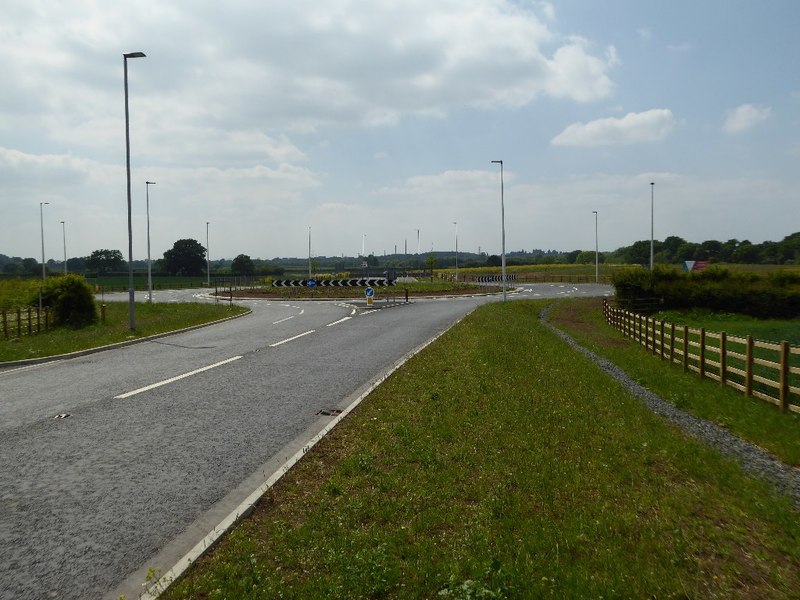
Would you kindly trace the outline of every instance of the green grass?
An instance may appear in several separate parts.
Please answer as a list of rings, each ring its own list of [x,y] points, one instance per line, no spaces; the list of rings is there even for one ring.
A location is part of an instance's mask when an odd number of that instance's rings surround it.
[[[113,302],[106,305],[106,322],[96,324],[80,329],[58,328],[46,333],[7,340],[0,338],[0,361],[9,361],[52,356],[158,334],[208,322],[247,312],[246,308],[235,306],[196,303],[142,304],[137,303],[135,307],[136,330],[132,333],[129,328],[128,303]]]
[[[394,374],[282,478],[241,524],[193,568],[163,598],[581,598],[795,597],[800,586],[800,521],[786,498],[777,496],[764,484],[742,474],[740,467],[668,426],[593,364],[540,325],[537,317],[544,303],[519,301],[482,307]]]
[[[762,400],[745,397],[743,393],[708,379],[700,380],[696,373],[685,373],[679,364],[671,365],[607,325],[602,315],[601,300],[581,300],[575,302],[559,304],[552,313],[553,322],[567,331],[586,347],[614,362],[639,382],[681,408],[723,426],[735,434],[769,451],[783,461],[794,466],[800,466],[800,415],[793,413],[783,413],[776,407]],[[750,322],[743,320],[729,323],[747,329]],[[761,322],[765,328],[770,327],[766,322]]]
[[[663,320],[681,325],[685,324],[693,328],[704,328],[708,331],[721,332],[743,337],[750,335],[759,340],[777,343],[784,340],[796,346],[800,346],[800,318],[790,319],[759,319],[745,315],[726,313],[718,313],[701,309],[687,311],[663,311],[654,315],[655,320]]]

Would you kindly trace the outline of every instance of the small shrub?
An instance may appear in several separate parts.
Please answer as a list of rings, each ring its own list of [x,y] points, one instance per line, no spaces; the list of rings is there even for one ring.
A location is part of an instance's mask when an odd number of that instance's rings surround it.
[[[54,324],[78,328],[96,322],[98,317],[96,305],[91,287],[85,281],[83,277],[76,275],[65,275],[67,276],[52,277],[45,282],[42,288],[42,305],[54,309]],[[35,297],[31,298],[30,305],[38,304],[38,289]]]

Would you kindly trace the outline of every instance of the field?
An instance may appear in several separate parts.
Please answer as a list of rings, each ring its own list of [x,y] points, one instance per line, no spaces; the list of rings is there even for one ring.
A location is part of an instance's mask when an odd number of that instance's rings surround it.
[[[158,334],[208,322],[247,312],[244,307],[200,303],[136,304],[136,330],[133,334],[129,328],[128,304],[116,302],[106,304],[106,322],[92,325],[81,329],[57,328],[47,333],[4,340],[0,337],[0,362],[52,356]]]
[[[168,591],[164,598],[394,598],[643,597],[794,598],[800,586],[800,520],[787,499],[772,492],[768,486],[743,474],[738,466],[657,418],[598,368],[542,326],[538,317],[544,302],[519,302],[490,305],[479,309],[395,373],[296,465],[260,502],[254,512]],[[594,326],[569,309],[558,319],[594,339]],[[645,382],[653,369],[648,358],[637,354]],[[611,346],[639,350],[612,333]]]

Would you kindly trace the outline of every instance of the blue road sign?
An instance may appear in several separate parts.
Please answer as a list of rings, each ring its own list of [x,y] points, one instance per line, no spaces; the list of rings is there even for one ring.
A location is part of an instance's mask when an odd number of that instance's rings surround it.
[[[371,298],[374,296],[375,292],[375,290],[371,287],[367,287],[365,290],[365,295],[367,298]]]
[[[315,279],[308,279],[306,285],[309,289],[313,289],[316,287],[316,283]]]

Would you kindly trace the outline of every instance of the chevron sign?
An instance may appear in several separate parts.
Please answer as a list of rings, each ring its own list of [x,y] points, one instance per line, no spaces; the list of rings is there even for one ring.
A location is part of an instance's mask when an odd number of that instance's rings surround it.
[[[396,285],[395,280],[390,280],[386,278],[359,278],[355,279],[329,280],[314,280],[317,287],[362,287],[391,286]],[[308,280],[274,280],[272,284],[275,287],[308,287]]]

